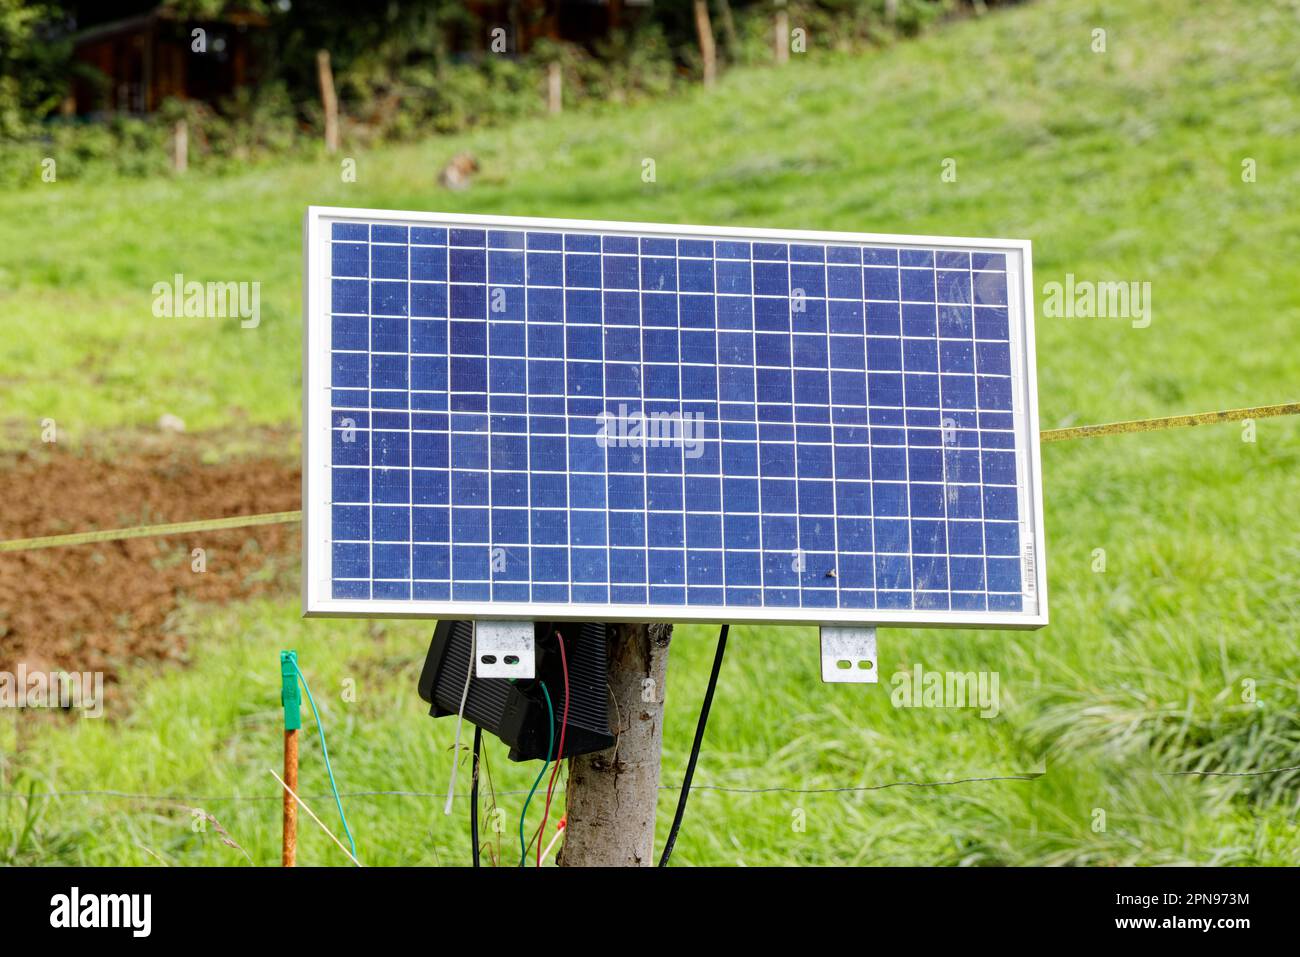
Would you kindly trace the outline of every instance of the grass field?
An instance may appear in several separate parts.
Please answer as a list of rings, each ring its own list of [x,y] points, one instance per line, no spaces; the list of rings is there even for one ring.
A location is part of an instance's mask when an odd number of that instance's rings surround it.
[[[336,162],[255,169],[222,179],[39,184],[0,199],[0,407],[8,448],[37,443],[42,418],[54,418],[71,442],[89,444],[173,412],[195,430],[296,422],[300,398],[300,237],[302,208],[315,204],[1033,239],[1036,283],[1078,279],[1151,282],[1153,321],[1039,318],[1039,398],[1044,427],[1295,400],[1300,373],[1300,65],[1300,12],[1288,2],[1134,3],[1045,2],[949,27],[930,37],[856,59],[812,53],[782,71],[734,71],[714,91],[598,117],[575,115],[357,156],[358,182],[341,183]],[[881,634],[881,670],[998,671],[1002,712],[893,708],[887,682],[873,689],[821,685],[813,629],[735,628],[696,783],[751,789],[844,787],[1013,774],[1047,767],[1038,779],[819,794],[703,790],[693,796],[674,861],[685,864],[1299,864],[1300,772],[1210,778],[1173,772],[1259,770],[1300,764],[1300,421],[1260,420],[1252,443],[1237,424],[1044,447],[1052,625],[1036,634],[888,629]],[[185,611],[191,660],[184,670],[141,665],[124,677],[121,707],[103,721],[28,720],[16,759],[16,722],[0,728],[7,791],[98,790],[270,800],[197,800],[260,865],[279,860],[278,788],[266,770],[280,760],[277,649],[295,646],[323,710],[336,772],[344,790],[445,790],[452,723],[425,718],[414,690],[428,625],[301,621],[296,595],[279,601]],[[47,800],[0,799],[0,862],[247,864],[180,805],[124,798],[67,797]],[[465,801],[446,819],[438,798],[353,798],[348,813],[366,864],[465,863]],[[153,318],[151,287],[178,272],[188,279],[261,281],[262,325],[250,331],[229,320]],[[680,627],[673,642],[665,737],[665,784],[680,778],[712,652],[712,628]],[[435,173],[449,154],[470,149],[485,171],[469,193],[439,191]],[[493,784],[500,793],[527,787],[536,768],[511,765],[492,747]],[[304,823],[303,861],[347,863],[326,838]],[[328,791],[315,742],[304,743],[303,790]],[[522,795],[504,794],[506,863],[511,844]],[[1090,49],[1095,27],[1107,29],[1107,53]],[[657,183],[641,182],[644,158],[655,159]],[[957,182],[940,181],[946,158],[956,160]],[[663,793],[660,821],[670,816],[676,793]]]

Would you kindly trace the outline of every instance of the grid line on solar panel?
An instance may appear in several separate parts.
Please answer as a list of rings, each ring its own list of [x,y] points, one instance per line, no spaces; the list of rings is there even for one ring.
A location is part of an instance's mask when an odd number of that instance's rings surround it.
[[[333,539],[353,560],[336,563],[335,595],[480,600],[1016,610],[1020,607],[1019,554],[1003,530],[990,546],[989,524],[1018,531],[1005,259],[996,254],[861,247],[568,234],[372,226],[365,258],[357,224],[336,224],[331,253],[334,326],[335,412],[365,415],[367,463],[335,459],[336,479],[364,467],[370,484],[367,502],[334,497],[335,508],[349,508]],[[600,469],[575,467],[577,446],[615,398],[634,414],[698,415],[701,445],[717,448],[717,472],[688,469],[684,441],[652,468],[649,444],[612,469],[610,445],[601,448]],[[492,349],[500,325],[491,313],[498,298],[524,308],[503,318],[523,345],[522,368],[511,369],[519,342]],[[415,445],[446,440],[446,464],[416,465]],[[839,456],[859,447],[865,477],[841,477]],[[493,463],[497,437],[526,440],[505,456],[518,468]],[[521,510],[527,542],[496,525]],[[496,483],[526,495],[522,505],[492,498]],[[404,566],[385,545],[400,530],[408,552]],[[338,327],[354,317],[369,321],[364,338]],[[354,387],[355,354],[365,360],[366,390]],[[835,401],[836,393],[855,390],[860,379],[861,405]],[[574,505],[575,481],[599,506]],[[984,500],[999,489],[1008,491],[991,517]],[[417,502],[417,479],[435,489],[429,502]],[[601,396],[582,395],[598,366]],[[596,329],[595,343],[570,334],[571,327]],[[445,359],[445,378],[434,377],[427,359]],[[610,357],[611,336],[621,332],[623,356]],[[712,361],[685,361],[688,343]],[[616,480],[639,470],[640,488]],[[497,364],[511,391],[493,386]],[[714,393],[686,396],[709,379]],[[613,508],[615,490],[634,504]],[[975,481],[949,479],[974,467]],[[611,395],[611,366],[623,376]],[[405,429],[405,448],[388,446]],[[980,372],[981,358],[1000,371]]]

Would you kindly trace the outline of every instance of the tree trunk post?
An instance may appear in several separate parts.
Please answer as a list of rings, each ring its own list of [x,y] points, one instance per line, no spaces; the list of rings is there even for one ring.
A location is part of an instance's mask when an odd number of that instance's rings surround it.
[[[608,677],[616,742],[612,749],[571,758],[566,793],[567,822],[563,848],[558,859],[560,866],[653,866],[656,808],[660,781],[662,729],[667,661],[672,625],[618,624],[607,629]]]
[[[329,51],[320,49],[317,54],[317,68],[324,115],[324,132],[326,149],[330,153],[336,153],[339,147],[338,104],[333,78]]]
[[[716,47],[709,16],[707,0],[694,0],[694,13],[703,67],[703,83],[705,87],[712,87],[716,80]]]

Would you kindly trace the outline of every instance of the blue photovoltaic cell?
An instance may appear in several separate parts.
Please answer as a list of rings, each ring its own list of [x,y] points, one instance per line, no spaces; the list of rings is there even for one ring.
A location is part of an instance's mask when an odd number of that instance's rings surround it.
[[[533,230],[333,223],[330,244],[332,597],[359,599],[1016,612],[1022,609],[1019,496],[1005,254],[992,252]]]

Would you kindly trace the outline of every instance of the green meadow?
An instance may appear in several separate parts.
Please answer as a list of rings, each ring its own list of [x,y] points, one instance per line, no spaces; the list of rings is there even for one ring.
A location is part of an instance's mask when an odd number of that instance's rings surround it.
[[[343,182],[337,157],[203,178],[39,181],[0,198],[0,443],[9,451],[38,444],[42,419],[53,418],[71,443],[89,446],[176,414],[220,448],[249,426],[298,424],[301,381],[301,219],[307,204],[566,217],[1032,239],[1035,282],[1150,282],[1150,320],[1038,316],[1038,385],[1043,428],[1293,401],[1300,381],[1300,12],[1285,2],[1044,2],[945,26],[924,38],[855,57],[811,50],[784,69],[733,70],[713,90],[349,155],[357,181]],[[734,627],[695,784],[725,787],[692,794],[674,864],[1299,864],[1300,771],[1243,774],[1300,764],[1300,420],[1282,418],[1043,446],[1051,625],[1037,632],[882,629],[878,687],[822,685],[815,628]],[[185,666],[132,665],[105,719],[0,721],[0,863],[273,864],[279,860],[279,648],[296,648],[324,718],[335,774],[343,791],[416,791],[436,796],[356,795],[344,803],[364,864],[467,864],[467,799],[443,816],[454,723],[428,719],[414,689],[432,623],[303,621],[296,593],[233,607],[184,606]],[[680,781],[713,651],[713,627],[681,626],[674,634],[667,691],[664,784]],[[153,285],[185,279],[261,282],[261,324],[153,316]],[[918,665],[929,671],[998,673],[1000,711],[895,707],[890,676]],[[536,765],[510,765],[498,743],[487,745],[505,865],[518,862],[517,818]],[[328,825],[338,825],[310,719],[305,721],[302,790]],[[453,194],[436,186],[441,164],[467,149],[484,169],[471,190]],[[305,818],[299,860],[313,865],[349,863]],[[825,791],[1039,772],[1034,779]],[[113,796],[15,797],[92,789],[185,800]],[[677,796],[665,789],[660,800],[661,841]],[[212,815],[241,851],[191,807]]]

